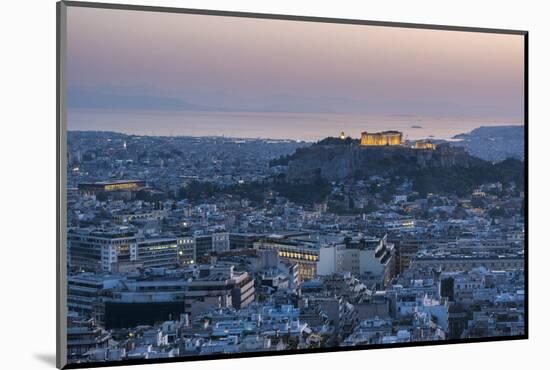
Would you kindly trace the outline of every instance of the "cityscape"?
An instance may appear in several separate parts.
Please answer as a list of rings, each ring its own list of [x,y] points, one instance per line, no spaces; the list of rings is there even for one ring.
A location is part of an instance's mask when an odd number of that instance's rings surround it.
[[[404,142],[401,132],[362,133],[356,140],[343,133],[314,143],[287,140],[245,139],[218,137],[153,137],[104,132],[68,132],[68,357],[72,363],[230,354],[513,336],[525,334],[523,161],[509,158],[495,164],[469,155],[462,147],[428,141]],[[421,186],[426,175],[456,171],[469,180],[454,187]],[[357,150],[368,162],[364,171],[341,172],[348,152]],[[395,161],[404,162],[410,171],[388,168]],[[314,157],[327,166],[310,170]],[[355,165],[364,166],[361,158]]]
[[[66,64],[67,170],[67,301],[66,361],[71,365],[92,365],[296,353],[524,338],[526,333],[526,194],[524,96],[524,35],[515,34],[320,22],[68,6]]]

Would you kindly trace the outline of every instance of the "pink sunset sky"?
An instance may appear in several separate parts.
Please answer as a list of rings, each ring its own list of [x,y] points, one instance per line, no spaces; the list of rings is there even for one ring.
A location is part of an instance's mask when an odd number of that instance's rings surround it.
[[[524,84],[524,37],[519,35],[372,26],[139,11],[68,7],[68,97],[70,110],[171,110],[265,112],[349,113],[354,114],[455,116],[523,122]]]

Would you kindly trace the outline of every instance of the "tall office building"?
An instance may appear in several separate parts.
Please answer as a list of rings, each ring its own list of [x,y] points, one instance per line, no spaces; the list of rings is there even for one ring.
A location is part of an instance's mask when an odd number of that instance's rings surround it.
[[[138,241],[138,261],[142,263],[144,268],[161,267],[168,267],[166,268],[175,267],[178,263],[178,243],[176,238],[154,238]]]
[[[137,234],[135,230],[127,227],[120,227],[106,230],[102,229],[79,229],[69,230],[68,235],[68,262],[70,268],[85,271],[102,272],[110,272],[118,270],[121,264],[130,264],[137,260]]]

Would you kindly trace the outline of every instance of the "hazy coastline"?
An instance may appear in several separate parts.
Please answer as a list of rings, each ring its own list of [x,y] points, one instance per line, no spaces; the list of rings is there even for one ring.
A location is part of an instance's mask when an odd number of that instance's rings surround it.
[[[523,122],[509,119],[498,119],[463,117],[449,117],[406,115],[385,115],[316,113],[240,112],[189,112],[143,111],[97,110],[73,109],[68,112],[68,130],[89,130],[112,131],[130,134],[161,136],[221,136],[251,138],[289,139],[315,141],[328,136],[337,136],[342,130],[347,135],[358,138],[362,131],[373,131],[396,130],[403,132],[406,138],[413,140],[429,137],[448,140],[458,134],[469,132],[481,126],[523,125]],[[412,128],[413,124],[422,128]]]

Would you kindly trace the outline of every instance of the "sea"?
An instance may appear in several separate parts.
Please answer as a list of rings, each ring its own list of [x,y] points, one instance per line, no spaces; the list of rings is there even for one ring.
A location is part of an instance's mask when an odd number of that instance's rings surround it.
[[[339,136],[341,132],[353,138],[359,138],[362,131],[373,132],[395,130],[403,132],[405,139],[413,140],[426,139],[452,139],[454,135],[469,132],[478,127],[483,126],[524,125],[522,120],[467,117],[454,117],[411,115],[398,114],[394,115],[346,114],[334,113],[290,113],[268,112],[210,112],[188,111],[157,111],[151,110],[137,111],[71,109],[68,113],[68,130],[111,131],[129,134],[160,136],[220,136],[242,138],[288,139],[304,141],[316,141],[329,136]]]

